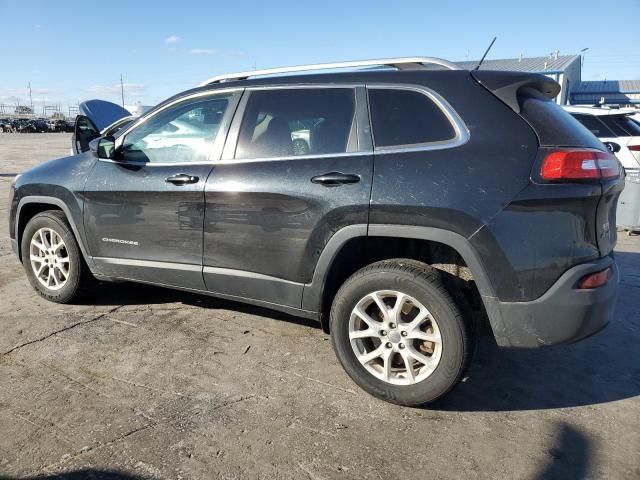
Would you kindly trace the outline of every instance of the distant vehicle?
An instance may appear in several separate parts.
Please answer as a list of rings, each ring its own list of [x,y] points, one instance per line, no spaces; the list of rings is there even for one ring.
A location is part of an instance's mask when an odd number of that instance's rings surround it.
[[[620,150],[615,153],[625,169],[635,170],[640,169],[640,124],[631,117],[636,113],[636,109],[615,109],[604,107],[563,106],[562,107],[603,142],[612,142],[620,145]]]
[[[34,119],[30,120],[30,122],[33,126],[35,130],[36,133],[42,133],[47,132],[49,131],[49,127],[48,122],[44,119]]]
[[[12,133],[15,131],[11,120],[6,118],[2,119],[0,119],[0,132],[5,133]]]
[[[27,119],[14,119],[12,122],[12,126],[15,132],[22,133],[36,133],[36,126]]]

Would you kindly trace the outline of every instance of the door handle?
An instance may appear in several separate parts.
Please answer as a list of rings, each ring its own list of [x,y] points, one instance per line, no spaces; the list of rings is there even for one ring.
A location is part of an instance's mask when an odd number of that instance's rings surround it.
[[[351,184],[356,183],[360,181],[360,176],[353,174],[347,174],[339,172],[330,172],[324,174],[312,177],[311,180],[312,183],[321,184],[325,186],[337,186],[345,184]]]
[[[165,182],[171,183],[175,185],[181,185],[197,183],[199,179],[197,176],[188,175],[186,174],[180,173],[167,178],[166,178]]]

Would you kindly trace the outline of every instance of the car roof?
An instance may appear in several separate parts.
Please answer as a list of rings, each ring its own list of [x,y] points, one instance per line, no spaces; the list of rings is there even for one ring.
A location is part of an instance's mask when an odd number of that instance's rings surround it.
[[[581,106],[572,106],[566,105],[562,107],[567,111],[571,113],[577,113],[588,114],[596,116],[613,115],[632,115],[639,112],[635,109],[631,108],[615,108],[603,107]]]

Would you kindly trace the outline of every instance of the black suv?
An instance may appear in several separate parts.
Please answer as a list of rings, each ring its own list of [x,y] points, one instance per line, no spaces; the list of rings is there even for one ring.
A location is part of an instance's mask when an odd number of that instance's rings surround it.
[[[421,405],[443,396],[459,381],[473,352],[475,338],[487,327],[501,347],[534,347],[578,341],[602,329],[613,315],[618,274],[613,252],[616,239],[615,207],[623,183],[617,161],[592,134],[551,100],[559,93],[559,85],[543,75],[461,69],[443,60],[419,57],[279,69],[221,76],[163,102],[113,136],[103,136],[93,141],[89,152],[48,162],[20,175],[12,186],[10,220],[12,244],[37,292],[53,302],[72,302],[91,278],[143,282],[246,302],[318,320],[331,337],[337,357],[353,380],[371,394],[396,404]],[[348,72],[293,72],[351,66]],[[304,140],[305,148],[295,148],[296,140]]]

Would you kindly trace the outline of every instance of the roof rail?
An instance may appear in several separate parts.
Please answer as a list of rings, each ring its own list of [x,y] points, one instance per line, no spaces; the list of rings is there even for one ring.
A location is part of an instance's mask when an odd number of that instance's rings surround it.
[[[453,70],[460,70],[461,68],[453,63],[443,59],[432,57],[399,57],[397,58],[391,58],[364,60],[358,61],[348,61],[318,64],[302,65],[233,73],[212,77],[197,86],[202,86],[236,80],[244,80],[250,77],[268,75],[319,70],[372,66],[389,66],[401,69],[416,65],[435,64]]]

